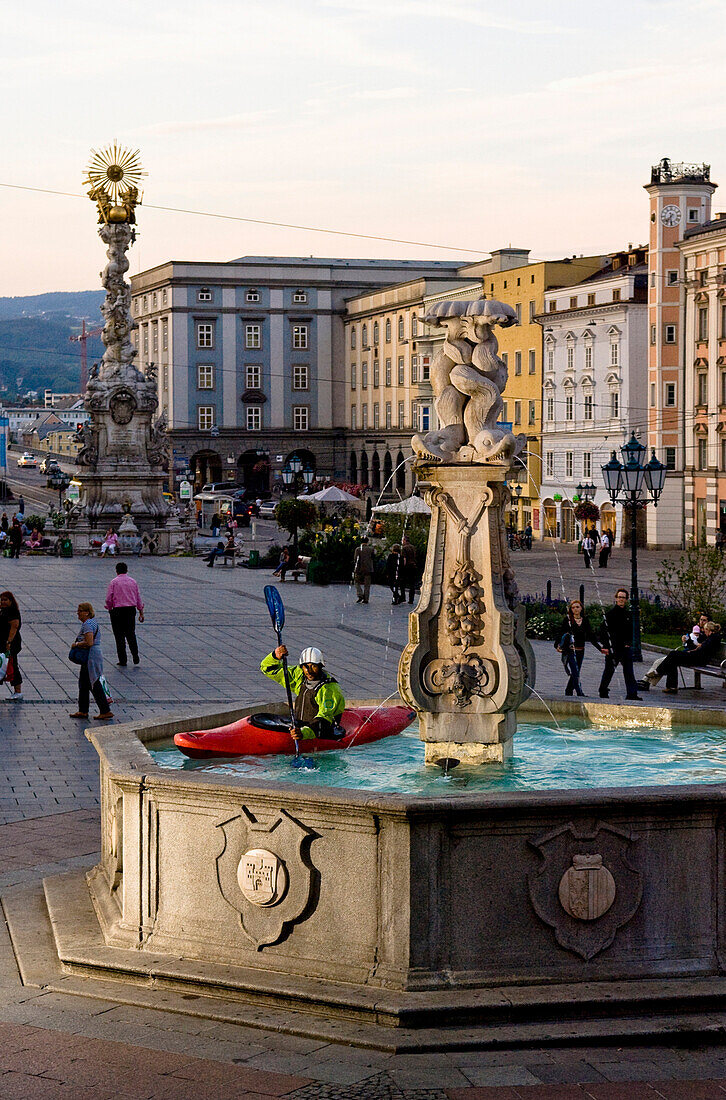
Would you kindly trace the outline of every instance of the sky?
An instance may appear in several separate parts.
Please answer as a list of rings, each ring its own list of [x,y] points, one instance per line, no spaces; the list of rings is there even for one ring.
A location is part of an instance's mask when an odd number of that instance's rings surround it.
[[[129,0],[117,7],[79,0],[0,0],[4,31],[0,45],[0,89],[4,106],[0,183],[83,195],[82,178],[91,150],[117,141],[139,150],[147,175],[131,274],[172,259],[223,261],[244,255],[370,256],[473,260],[503,246],[527,247],[536,258],[606,252],[647,241],[649,167],[663,157],[712,164],[712,178],[726,186],[726,3],[722,0],[437,0]],[[95,288],[105,258],[90,200],[0,186],[0,296]],[[423,242],[421,247],[170,212],[149,207],[170,207]],[[716,192],[713,211],[726,207]]]

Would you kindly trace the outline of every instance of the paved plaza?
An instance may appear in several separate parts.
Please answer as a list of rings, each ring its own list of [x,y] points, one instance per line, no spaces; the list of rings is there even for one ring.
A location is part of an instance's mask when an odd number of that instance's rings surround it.
[[[586,1046],[399,1055],[286,1034],[272,1026],[246,1027],[153,1007],[154,993],[136,1005],[22,985],[5,925],[0,930],[0,1098],[103,1098],[270,1097],[420,1100],[512,1100],[516,1097],[603,1100],[726,1096],[726,1054],[719,1015],[701,1025],[714,1035],[686,1046],[597,1043],[591,1033]],[[114,574],[114,560],[23,558],[18,562],[0,559],[0,588],[14,591],[23,616],[24,703],[0,695],[0,895],[4,896],[55,872],[93,865],[99,846],[97,755],[84,736],[84,724],[68,717],[76,707],[77,674],[66,658],[77,629],[77,602],[90,599],[99,613],[106,667],[118,722],[187,712],[205,705],[233,704],[259,687],[262,697],[271,689],[259,672],[259,660],[275,643],[261,589],[270,580],[269,571],[218,567],[208,571],[198,559],[143,559],[129,563],[146,603],[146,622],[138,627],[141,664],[118,668],[104,600],[107,583]],[[406,607],[391,608],[389,592],[375,586],[368,606],[357,605],[352,588],[320,588],[288,582],[281,588],[287,607],[286,641],[294,657],[304,645],[318,644],[349,698],[385,697],[395,691],[398,655],[407,633]],[[514,557],[521,592],[540,592],[549,578],[561,585],[551,546]],[[551,643],[536,643],[540,689],[546,697],[561,695],[564,677]],[[559,551],[568,596],[584,581],[587,601],[596,599],[594,579],[570,546]],[[627,554],[616,552],[603,583],[604,599],[630,574]],[[678,703],[722,708],[723,690],[712,687],[682,694]],[[593,650],[585,667],[585,687],[592,699],[601,660]],[[643,588],[658,566],[659,555],[642,554]],[[614,685],[613,700],[622,695],[622,685]],[[657,691],[646,701],[665,701]]]

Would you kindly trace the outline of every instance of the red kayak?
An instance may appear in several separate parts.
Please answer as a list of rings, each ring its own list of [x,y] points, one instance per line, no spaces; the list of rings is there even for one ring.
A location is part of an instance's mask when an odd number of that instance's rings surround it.
[[[174,738],[175,745],[188,757],[289,754],[295,753],[295,745],[289,733],[289,717],[275,714],[262,713],[249,716],[228,725],[204,731],[177,733]],[[415,712],[405,707],[357,707],[345,709],[339,721],[347,733],[338,739],[319,739],[300,741],[300,748],[304,753],[345,749],[355,745],[370,743],[402,732],[415,717]]]

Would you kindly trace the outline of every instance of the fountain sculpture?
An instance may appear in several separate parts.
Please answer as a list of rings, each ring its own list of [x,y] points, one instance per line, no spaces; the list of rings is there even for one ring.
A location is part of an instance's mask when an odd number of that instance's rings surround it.
[[[154,545],[161,553],[173,549],[180,536],[179,526],[163,496],[163,462],[167,446],[165,415],[155,418],[158,403],[156,369],[151,363],[144,374],[134,363],[137,353],[130,337],[136,325],[131,316],[131,287],[124,277],[129,267],[127,251],[136,238],[136,207],[142,202],[138,186],[143,175],[137,153],[114,146],[94,154],[87,170],[88,194],[98,209],[99,234],[107,249],[108,261],[100,277],[107,294],[101,309],[105,323],[101,337],[106,349],[101,361],[91,369],[84,402],[91,419],[78,433],[82,447],[77,459],[82,478],[81,519],[74,531],[77,541],[92,529],[118,525],[125,515],[127,528],[133,526],[154,539]]]
[[[418,711],[427,764],[451,758],[470,764],[500,762],[510,756],[518,706],[528,696],[535,677],[534,655],[527,640],[506,538],[505,510],[511,496],[506,481],[513,461],[527,440],[499,422],[507,373],[492,327],[515,324],[515,310],[499,301],[473,301],[441,301],[424,317],[427,324],[445,327],[447,336],[432,365],[431,378],[439,427],[412,440],[419,482],[433,510],[421,600],[410,618],[409,639],[399,666],[399,690],[402,698]]]

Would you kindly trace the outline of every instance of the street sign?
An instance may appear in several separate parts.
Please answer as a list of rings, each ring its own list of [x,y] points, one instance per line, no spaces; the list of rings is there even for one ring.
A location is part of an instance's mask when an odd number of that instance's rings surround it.
[[[192,486],[190,482],[185,480],[186,481],[182,481],[179,487],[179,496],[181,500],[190,500],[192,493]]]

